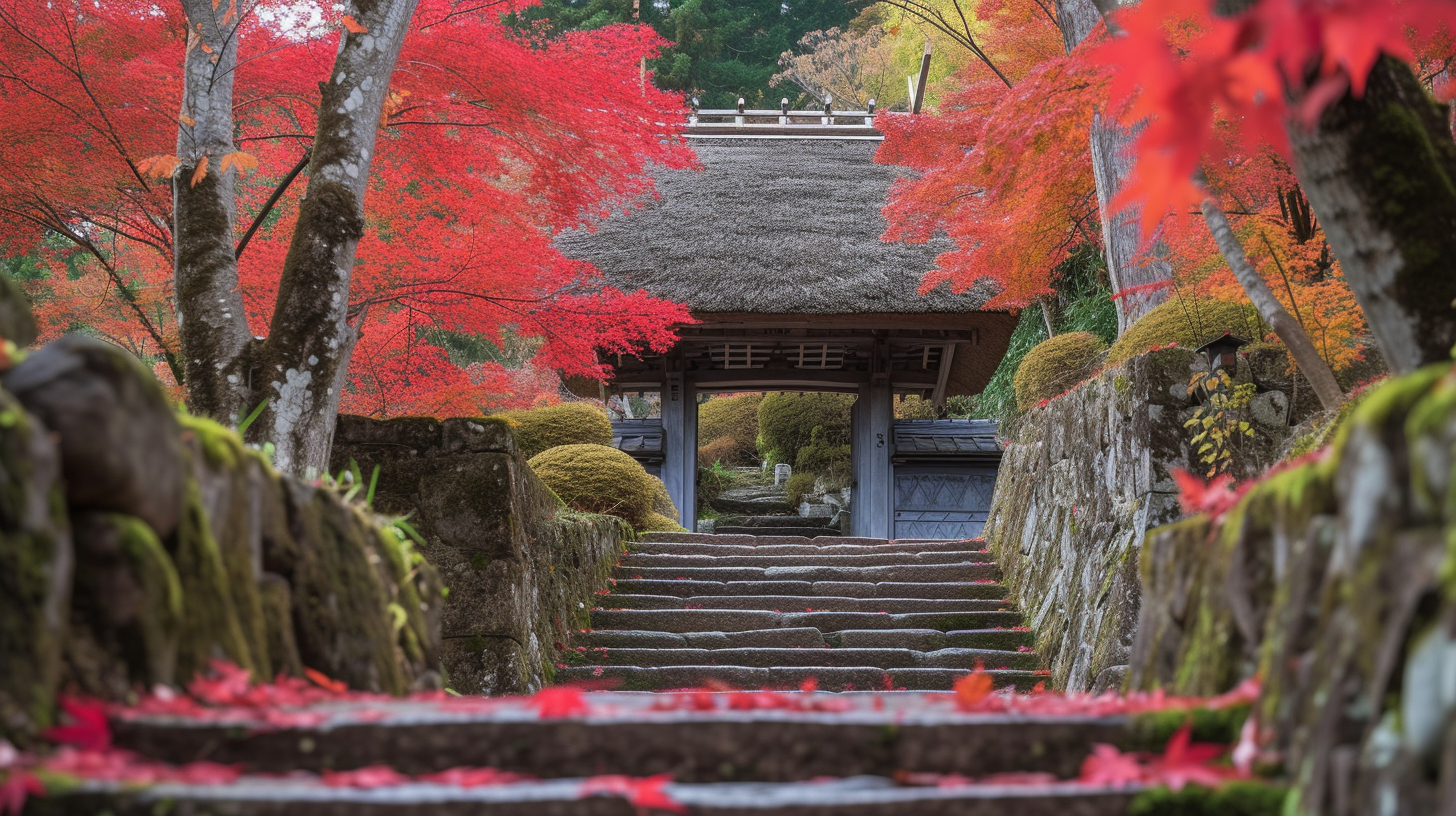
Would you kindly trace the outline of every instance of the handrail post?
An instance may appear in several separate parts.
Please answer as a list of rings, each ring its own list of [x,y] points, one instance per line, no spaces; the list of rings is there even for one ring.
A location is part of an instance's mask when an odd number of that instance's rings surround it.
[[[746,119],[744,115],[745,109],[745,101],[743,97],[739,97],[737,101],[737,114],[735,118],[735,122],[736,126],[741,127],[745,126]]]

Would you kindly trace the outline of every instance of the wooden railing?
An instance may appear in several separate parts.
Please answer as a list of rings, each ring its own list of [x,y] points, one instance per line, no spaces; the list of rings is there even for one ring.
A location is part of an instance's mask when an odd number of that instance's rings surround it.
[[[841,111],[832,109],[832,100],[827,100],[821,110],[790,110],[785,98],[779,110],[746,108],[741,98],[736,109],[698,109],[695,99],[692,113],[689,117],[687,135],[700,137],[765,136],[856,138],[878,139],[882,137],[875,123],[876,112],[874,100],[870,100],[868,109]]]

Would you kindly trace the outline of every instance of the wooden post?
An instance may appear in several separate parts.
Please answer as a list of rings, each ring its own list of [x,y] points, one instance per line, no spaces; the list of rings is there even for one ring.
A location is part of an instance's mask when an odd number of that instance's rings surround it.
[[[663,453],[662,480],[674,504],[678,508],[684,527],[695,530],[695,498],[697,415],[693,388],[684,377],[680,352],[675,351],[669,355],[667,372],[661,402],[663,425]]]
[[[855,483],[852,499],[852,526],[855,535],[878,538],[890,538],[893,534],[893,478],[891,458],[893,454],[893,395],[890,385],[888,367],[888,344],[878,340],[874,349],[873,366],[870,382],[860,386],[859,395],[852,413],[853,436],[852,455]]]
[[[911,100],[911,113],[916,114],[921,113],[929,73],[931,57],[931,42],[927,40],[924,47],[919,74],[912,89]]]

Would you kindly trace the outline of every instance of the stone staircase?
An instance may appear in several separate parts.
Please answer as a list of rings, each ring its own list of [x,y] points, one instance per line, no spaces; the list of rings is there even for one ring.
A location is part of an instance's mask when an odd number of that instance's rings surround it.
[[[561,682],[600,681],[630,691],[719,686],[733,688],[795,688],[812,679],[821,690],[949,690],[955,680],[981,664],[999,685],[1029,690],[1042,680],[1030,637],[997,580],[998,569],[979,541],[888,541],[880,539],[655,533],[636,544],[614,573],[614,588],[591,614],[591,629],[574,638],[556,677]]]
[[[616,690],[584,693],[563,685],[529,698],[334,699],[277,715],[268,709],[175,716],[157,712],[120,715],[113,726],[115,744],[144,758],[177,764],[203,762],[244,769],[242,777],[204,785],[184,777],[140,788],[115,779],[83,781],[64,794],[30,800],[26,816],[101,813],[123,816],[613,816],[669,812],[719,816],[1106,816],[1126,814],[1139,789],[1076,782],[1081,765],[1099,743],[1138,748],[1137,730],[1126,717],[1083,714],[966,713],[948,691],[979,662],[1001,686],[1029,688],[1040,680],[1027,633],[996,582],[997,569],[976,542],[764,538],[672,534],[641,542],[621,563],[614,588],[570,650],[574,663],[558,670],[557,681],[592,681]]]

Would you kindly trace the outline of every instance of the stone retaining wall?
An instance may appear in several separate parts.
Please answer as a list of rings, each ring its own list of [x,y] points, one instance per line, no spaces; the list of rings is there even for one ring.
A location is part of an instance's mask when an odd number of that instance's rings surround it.
[[[569,512],[525,463],[504,420],[404,418],[383,421],[354,416],[340,416],[335,437],[332,466],[338,471],[356,462],[365,480],[379,466],[374,505],[387,512],[414,513],[409,520],[426,540],[425,555],[440,571],[449,590],[443,614],[443,659],[451,688],[463,693],[523,693],[536,690],[552,677],[557,647],[573,630],[587,626],[587,614],[623,551],[630,531],[618,518]]]
[[[1193,352],[1174,348],[1137,357],[1028,413],[1016,423],[1002,459],[985,536],[1003,571],[1004,579],[1037,635],[1037,649],[1051,668],[1053,687],[1073,690],[1118,687],[1128,656],[1138,611],[1138,554],[1146,530],[1179,517],[1177,491],[1168,470],[1187,467],[1187,442],[1177,414],[1188,404],[1186,392]]]
[[[1375,388],[1351,414],[1327,453],[1281,469],[1248,489],[1241,500],[1217,520],[1201,515],[1152,532],[1141,556],[1143,603],[1129,678],[1130,686],[1196,693],[1220,691],[1247,677],[1262,677],[1262,697],[1255,711],[1267,749],[1281,756],[1287,773],[1298,784],[1295,812],[1329,814],[1445,814],[1456,800],[1456,369],[1442,363]]]
[[[439,686],[441,584],[435,571],[391,524],[333,490],[279,475],[262,454],[244,446],[234,433],[208,421],[176,414],[150,370],[114,345],[70,335],[38,350],[0,356],[0,633],[0,736],[21,743],[52,721],[58,688],[115,700],[156,684],[183,684],[221,658],[251,670],[260,679],[314,669],[357,688],[397,694]]]
[[[1051,670],[1053,687],[1074,691],[1115,689],[1122,684],[1139,613],[1138,556],[1147,531],[1181,517],[1177,487],[1170,474],[1173,469],[1197,470],[1190,461],[1190,430],[1183,428],[1195,405],[1187,387],[1194,368],[1203,366],[1202,358],[1187,349],[1171,348],[1139,355],[1016,419],[1003,457],[985,535],[1004,572],[1004,579],[1037,634],[1037,648]],[[1270,462],[1288,434],[1288,422],[1308,414],[1308,386],[1296,387],[1283,351],[1267,347],[1242,358],[1234,375],[1237,382],[1255,382],[1260,390],[1247,412],[1256,436],[1240,442],[1231,468],[1236,475],[1257,473]]]

